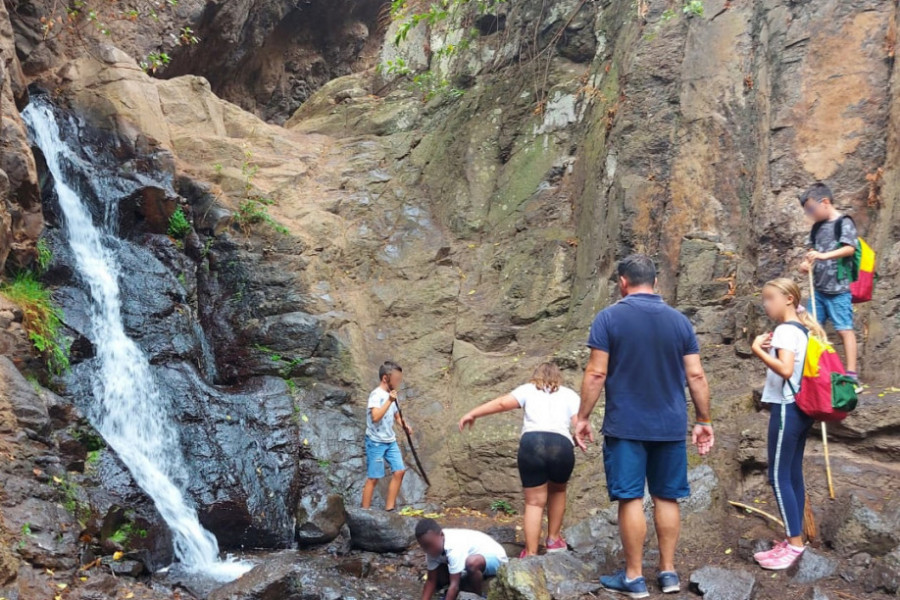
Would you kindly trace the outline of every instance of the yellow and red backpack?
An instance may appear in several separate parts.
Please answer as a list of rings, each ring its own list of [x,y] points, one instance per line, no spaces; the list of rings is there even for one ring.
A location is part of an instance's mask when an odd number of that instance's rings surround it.
[[[862,303],[871,301],[877,276],[875,269],[875,253],[862,237],[858,237],[856,251],[852,256],[840,259],[837,266],[838,281],[850,281],[850,290],[853,303]],[[843,215],[834,222],[834,240],[840,240],[842,232],[842,222],[846,219],[853,221],[849,215]],[[810,238],[815,241],[819,228],[826,223],[822,221],[813,225]]]

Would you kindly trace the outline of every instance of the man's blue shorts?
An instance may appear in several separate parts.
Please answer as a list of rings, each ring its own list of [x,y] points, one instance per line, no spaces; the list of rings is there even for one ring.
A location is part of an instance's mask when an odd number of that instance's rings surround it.
[[[818,291],[815,291],[816,314],[820,324],[824,326],[829,319],[832,323],[835,331],[842,331],[853,330],[853,316],[852,295],[849,291],[836,294],[829,294]],[[811,303],[807,309],[812,310]]]
[[[690,490],[687,474],[687,449],[685,440],[668,442],[639,441],[616,438],[605,436],[603,450],[608,492],[611,501],[643,498],[646,484],[651,495],[659,498],[673,500],[690,496]]]
[[[371,479],[379,479],[385,476],[385,462],[387,462],[393,474],[394,473],[405,470],[401,451],[396,441],[386,443],[374,441],[366,436],[365,445],[367,468],[367,477]]]
[[[484,576],[496,576],[498,570],[501,564],[501,561],[499,557],[492,555],[484,555],[486,566],[484,572]]]

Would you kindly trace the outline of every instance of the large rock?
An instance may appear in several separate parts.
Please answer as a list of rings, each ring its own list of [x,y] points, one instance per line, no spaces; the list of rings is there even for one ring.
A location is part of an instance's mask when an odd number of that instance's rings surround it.
[[[493,600],[575,600],[591,595],[601,588],[596,567],[569,553],[557,553],[511,561],[500,569],[496,579],[492,583],[489,598]]]
[[[409,548],[415,541],[415,519],[401,516],[394,512],[387,512],[376,509],[366,509],[355,507],[347,510],[347,520],[350,530],[352,545],[356,548],[376,552],[400,552]]]
[[[50,431],[51,421],[48,409],[48,404],[59,405],[61,400],[47,390],[28,381],[16,368],[7,356],[0,356],[0,392],[12,407],[20,428],[31,430],[38,435],[44,436]]]
[[[622,548],[618,529],[617,512],[616,506],[612,506],[598,512],[593,516],[565,529],[563,533],[565,539],[574,552],[589,559],[602,562],[613,558]]]
[[[310,545],[326,543],[337,538],[346,521],[343,497],[338,494],[316,489],[309,484],[302,494],[297,504],[296,515],[296,539],[300,545]]]
[[[822,524],[822,537],[839,552],[844,555],[864,552],[874,556],[880,556],[892,551],[900,542],[900,529],[896,526],[900,519],[900,503],[895,499],[872,501],[867,502],[859,493],[851,492],[848,497],[841,499],[827,514]]]
[[[809,584],[832,576],[836,571],[838,567],[838,563],[833,559],[818,553],[808,548],[801,557],[797,570],[792,579],[795,583],[804,584]]]
[[[286,552],[275,556],[269,556],[260,564],[238,579],[211,592],[208,596],[208,600],[303,600],[301,579],[302,575],[298,554],[291,552]]]
[[[750,600],[753,596],[756,585],[756,580],[750,573],[740,570],[733,570],[716,567],[704,567],[690,574],[690,586],[693,591],[703,596],[705,600]]]

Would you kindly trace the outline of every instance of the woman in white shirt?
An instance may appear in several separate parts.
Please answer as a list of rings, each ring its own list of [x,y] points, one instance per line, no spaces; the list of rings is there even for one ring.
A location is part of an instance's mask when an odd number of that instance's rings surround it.
[[[548,512],[548,535],[546,541],[547,552],[567,551],[567,545],[560,535],[566,504],[566,487],[575,464],[574,447],[571,430],[580,405],[580,396],[571,389],[561,385],[561,372],[555,364],[547,362],[539,365],[535,370],[530,382],[506,394],[475,408],[462,417],[459,423],[460,432],[467,426],[473,427],[476,418],[521,408],[525,411],[517,461],[525,498],[524,530],[525,536],[525,548],[519,558],[537,554],[544,510]]]

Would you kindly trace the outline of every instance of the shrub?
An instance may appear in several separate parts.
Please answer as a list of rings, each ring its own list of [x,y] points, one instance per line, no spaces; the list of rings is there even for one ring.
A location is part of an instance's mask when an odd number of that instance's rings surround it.
[[[181,207],[178,207],[172,214],[169,219],[168,226],[168,235],[177,239],[182,239],[188,235],[192,228],[186,216]]]
[[[69,368],[69,343],[61,331],[62,320],[60,311],[51,298],[50,290],[35,278],[33,273],[27,271],[17,274],[12,281],[0,287],[0,293],[20,307],[23,312],[23,326],[36,350],[44,357],[51,372],[60,374]]]
[[[37,253],[37,262],[41,273],[45,272],[49,266],[53,256],[52,252],[45,239],[42,238],[37,241],[36,247]]]

